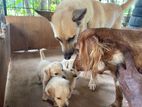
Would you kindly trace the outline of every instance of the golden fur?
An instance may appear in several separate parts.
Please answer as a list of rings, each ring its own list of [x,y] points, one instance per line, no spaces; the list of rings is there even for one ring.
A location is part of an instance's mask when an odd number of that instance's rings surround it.
[[[94,68],[100,60],[101,61],[110,62],[114,54],[119,51],[124,54],[128,51],[130,51],[134,58],[135,63],[137,68],[139,69],[142,68],[142,54],[141,56],[142,48],[142,31],[128,30],[109,29],[107,29],[109,28],[100,28],[96,29],[89,29],[85,31],[80,34],[80,38],[78,40],[77,47],[79,47],[79,56],[82,61],[80,62],[83,62],[82,65],[87,67],[86,69],[89,69],[90,67]],[[88,64],[91,66],[85,66],[88,65]],[[94,62],[93,63],[93,64],[90,63]],[[82,57],[84,58],[81,58]]]
[[[112,73],[114,77],[116,83],[116,79],[117,79],[115,74],[117,74],[117,65],[122,64],[124,64],[124,54],[127,54],[125,53],[130,52],[134,59],[137,70],[142,69],[142,54],[141,56],[142,48],[142,31],[128,30],[123,30],[104,28],[100,28],[96,29],[90,29],[86,30],[80,34],[80,37],[76,45],[76,49],[79,51],[75,60],[74,67],[78,70],[86,70],[84,71],[92,70],[92,74],[94,79],[98,73],[102,73],[105,70],[111,70]],[[120,89],[115,83],[116,87],[116,99],[115,104],[119,107],[122,105],[122,94]],[[99,70],[98,67],[98,66],[100,62],[103,62],[105,66],[103,69]]]

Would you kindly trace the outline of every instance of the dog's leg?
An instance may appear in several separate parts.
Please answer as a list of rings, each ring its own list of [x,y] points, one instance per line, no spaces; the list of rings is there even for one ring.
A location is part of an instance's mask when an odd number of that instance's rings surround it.
[[[69,98],[70,98],[73,92],[76,85],[76,81],[77,77],[75,78],[71,81],[70,88],[71,92],[69,96]]]
[[[49,79],[46,73],[45,72],[44,70],[43,74],[43,78],[42,82],[43,88],[43,93],[42,98],[43,100],[46,99],[46,95],[47,96],[45,92],[45,88],[49,80]]]
[[[94,91],[96,89],[96,85],[97,77],[96,79],[97,73],[93,71],[91,71],[91,75],[90,80],[88,86],[90,90]]]
[[[106,67],[104,62],[102,61],[100,61],[97,66],[96,70],[92,71],[91,72],[91,77],[89,83],[89,85],[88,85],[90,89],[90,90],[94,91],[96,89],[97,75],[99,73],[103,73],[105,68]]]
[[[47,100],[47,96],[45,90],[46,85],[48,81],[43,81],[45,80],[42,81],[43,87],[43,91],[42,96],[42,100],[45,100],[43,101]]]
[[[116,91],[116,97],[115,101],[112,105],[112,107],[122,107],[123,97],[122,91],[120,86],[119,85],[118,81],[115,79],[115,83]]]
[[[43,90],[42,99],[43,101],[47,101],[49,98],[45,91],[46,90]]]

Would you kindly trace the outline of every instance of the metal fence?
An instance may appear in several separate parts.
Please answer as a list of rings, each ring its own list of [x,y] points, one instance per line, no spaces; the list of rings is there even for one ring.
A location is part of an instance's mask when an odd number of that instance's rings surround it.
[[[14,16],[34,16],[38,14],[33,10],[36,9],[41,10],[45,10],[54,11],[56,9],[56,5],[60,3],[61,0],[1,0],[0,6],[1,4],[0,8],[4,8],[5,10],[5,15]]]
[[[1,0],[0,3],[0,13],[4,8],[5,15],[14,16],[35,16],[38,14],[33,10],[36,9],[41,10],[45,10],[54,11],[56,9],[56,5],[57,5],[63,0]],[[108,2],[110,3],[121,4],[125,2],[127,0],[97,0],[100,1],[104,3],[108,3]],[[124,15],[125,13],[125,17],[127,14],[130,14],[132,9],[129,9],[125,10]]]

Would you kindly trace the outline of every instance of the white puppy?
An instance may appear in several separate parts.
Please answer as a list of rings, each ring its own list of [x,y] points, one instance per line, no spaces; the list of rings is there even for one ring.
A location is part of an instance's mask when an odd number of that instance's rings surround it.
[[[70,88],[72,93],[74,89],[76,84],[76,80],[79,74],[80,73],[76,71],[78,70],[73,69],[73,67],[74,59],[70,59],[70,60],[63,59],[61,63],[62,63],[63,68],[64,78],[70,81]]]
[[[55,102],[54,103],[54,104],[59,107],[65,107],[69,105],[69,101],[68,101],[70,97],[71,92],[70,89],[69,80],[67,80],[59,76],[55,76],[57,77],[53,77],[51,78],[46,86],[45,91],[46,95],[46,99],[45,100],[49,99]]]

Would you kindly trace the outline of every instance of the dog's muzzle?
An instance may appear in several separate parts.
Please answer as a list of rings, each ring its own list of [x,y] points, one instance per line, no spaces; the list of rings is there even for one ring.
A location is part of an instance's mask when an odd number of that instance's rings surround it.
[[[68,52],[65,52],[64,57],[66,60],[69,60],[73,54],[74,52],[74,50],[72,50]]]
[[[63,107],[67,107],[69,106],[65,104]]]

